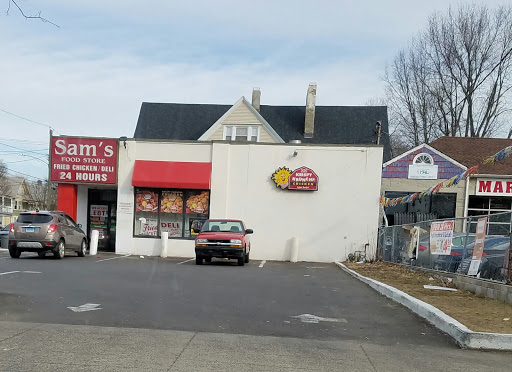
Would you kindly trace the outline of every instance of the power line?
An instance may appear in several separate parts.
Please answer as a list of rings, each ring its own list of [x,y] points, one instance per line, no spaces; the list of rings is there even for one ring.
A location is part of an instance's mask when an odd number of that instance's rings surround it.
[[[39,153],[36,151],[29,150],[14,146],[3,143],[0,143],[0,145],[6,146],[12,148],[20,150],[27,152],[35,153],[41,155],[43,154]],[[38,151],[40,151],[39,149]]]
[[[6,138],[0,137],[0,140],[3,141],[13,141],[31,144],[38,145],[43,145],[48,144],[48,141],[39,141],[23,139],[15,138]]]
[[[26,118],[13,113],[6,110],[0,108],[0,111],[26,121],[42,126],[49,128],[56,132],[58,134],[60,134],[56,129],[51,126],[47,124],[42,123]]]
[[[31,175],[17,171],[14,170],[9,168],[5,168],[7,171],[12,172],[23,175],[27,177],[28,177],[44,181],[46,181],[45,179]]]

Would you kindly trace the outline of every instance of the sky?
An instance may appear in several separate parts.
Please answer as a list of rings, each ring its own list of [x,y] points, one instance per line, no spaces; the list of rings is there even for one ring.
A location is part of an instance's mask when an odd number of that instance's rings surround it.
[[[12,4],[8,13],[9,0],[0,0],[0,157],[13,175],[25,176],[28,180],[46,179],[49,125],[60,135],[114,137],[133,137],[141,102],[165,102],[233,104],[242,96],[250,98],[253,87],[261,88],[261,103],[269,105],[304,105],[308,83],[317,82],[317,105],[361,105],[384,95],[383,75],[385,67],[416,33],[426,26],[429,15],[469,1],[433,0],[426,1],[396,0],[336,0],[327,1],[275,0],[271,1],[191,0],[185,1],[141,0],[17,0],[26,15],[40,14],[60,27],[34,19],[26,20]],[[506,4],[506,0],[485,0],[490,7]]]

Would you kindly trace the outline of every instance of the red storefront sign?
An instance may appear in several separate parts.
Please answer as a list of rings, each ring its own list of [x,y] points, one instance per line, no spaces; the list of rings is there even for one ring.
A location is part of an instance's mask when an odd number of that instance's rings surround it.
[[[52,137],[51,152],[51,180],[55,182],[86,183],[116,184],[117,166],[117,140],[113,139],[87,138],[63,137]]]
[[[288,189],[293,190],[301,190],[314,191],[318,190],[318,177],[315,172],[310,169],[306,167],[302,167],[293,171],[290,175],[289,180],[289,184]]]
[[[491,196],[495,195],[502,196],[512,196],[512,180],[487,179],[477,179],[476,190],[476,195],[486,195]]]

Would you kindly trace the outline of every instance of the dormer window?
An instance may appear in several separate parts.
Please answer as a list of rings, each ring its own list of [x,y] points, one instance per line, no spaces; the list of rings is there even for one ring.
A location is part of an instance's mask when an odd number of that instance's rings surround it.
[[[413,162],[414,165],[434,165],[434,161],[432,156],[430,154],[426,153],[420,153],[414,157]]]
[[[224,126],[224,140],[239,141],[248,141],[257,142],[259,138],[259,127],[255,126]]]

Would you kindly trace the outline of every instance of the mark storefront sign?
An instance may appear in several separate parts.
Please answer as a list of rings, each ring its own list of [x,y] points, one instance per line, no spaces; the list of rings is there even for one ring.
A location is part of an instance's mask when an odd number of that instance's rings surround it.
[[[318,177],[314,171],[309,168],[305,167],[301,167],[296,169],[293,171],[284,166],[277,169],[273,174],[271,178],[274,182],[278,188],[292,190],[314,191],[318,190]]]
[[[113,139],[84,138],[66,137],[52,137],[51,146],[51,180],[55,182],[88,183],[115,184],[116,180],[117,156],[117,140]]]
[[[493,195],[506,196],[512,196],[512,179],[501,180],[493,179],[484,179],[478,178],[476,185],[476,195],[485,195],[489,196]]]

